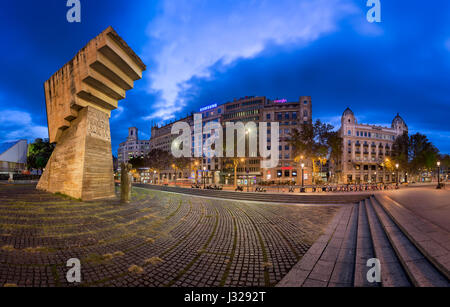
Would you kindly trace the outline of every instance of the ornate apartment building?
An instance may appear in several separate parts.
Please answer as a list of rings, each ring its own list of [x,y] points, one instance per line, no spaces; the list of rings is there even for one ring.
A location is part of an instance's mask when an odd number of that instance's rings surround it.
[[[263,96],[258,97],[246,97],[219,105],[215,104],[203,108],[195,114],[202,114],[202,126],[212,121],[220,123],[224,130],[227,122],[240,122],[244,123],[253,122],[257,125],[263,121],[268,123],[268,136],[267,145],[272,144],[271,134],[271,123],[280,122],[280,142],[279,146],[280,154],[278,167],[271,169],[261,169],[261,158],[250,158],[246,149],[247,157],[240,162],[237,171],[238,183],[246,185],[248,179],[250,185],[263,181],[285,182],[290,181],[300,182],[298,171],[300,162],[295,162],[291,147],[288,142],[288,137],[293,129],[299,129],[304,122],[312,123],[312,104],[311,97],[307,96],[300,97],[299,101],[290,102],[285,99],[270,100]],[[198,163],[190,169],[200,170],[200,179],[204,172],[207,183],[224,184],[230,184],[234,182],[234,171],[229,170],[230,160],[225,157],[223,158],[203,156],[202,158],[192,159],[193,163]],[[151,149],[161,149],[169,152],[171,148],[171,143],[178,136],[170,134],[174,123],[160,127],[152,127],[151,140]],[[167,170],[158,176],[160,180],[172,178],[174,170]],[[194,115],[180,120],[189,123],[194,136]],[[184,173],[177,174],[177,178],[194,179],[194,174]],[[202,137],[203,141],[211,136],[203,133]],[[193,136],[192,143],[193,152],[195,144]],[[224,131],[224,143],[226,140],[226,132]]]
[[[344,143],[341,164],[337,167],[341,172],[341,181],[344,183],[379,183],[383,182],[387,183],[396,181],[396,174],[386,168],[392,152],[392,147],[397,137],[408,131],[408,127],[403,119],[398,114],[393,121],[391,127],[385,127],[374,125],[359,124],[356,119],[354,114],[348,107],[342,115],[340,133]]]
[[[139,140],[138,133],[138,129],[135,127],[130,127],[128,135],[127,140],[119,145],[118,154],[118,160],[119,168],[122,163],[126,163],[131,159],[137,157],[142,157],[150,152],[150,140]]]

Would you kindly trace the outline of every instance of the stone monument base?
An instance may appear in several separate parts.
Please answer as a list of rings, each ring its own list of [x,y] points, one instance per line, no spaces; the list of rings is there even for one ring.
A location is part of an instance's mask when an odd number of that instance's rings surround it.
[[[92,107],[88,106],[78,111],[78,117],[72,121],[70,127],[63,131],[59,140],[42,176],[36,188],[53,193],[61,193],[65,195],[85,201],[115,197],[115,192],[109,120],[108,115]]]

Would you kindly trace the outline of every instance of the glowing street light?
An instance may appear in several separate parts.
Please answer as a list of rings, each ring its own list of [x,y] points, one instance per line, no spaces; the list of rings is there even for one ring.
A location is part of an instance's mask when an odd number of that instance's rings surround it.
[[[203,167],[203,176],[202,174],[204,185],[204,189],[206,189],[206,176],[205,178],[206,167]]]
[[[437,162],[438,170],[438,184],[437,189],[441,189],[442,188],[440,182],[440,175],[441,169],[440,171],[441,162],[439,161]]]
[[[305,164],[303,163],[301,164],[302,172],[302,187],[301,192],[305,192],[304,187],[304,170]]]
[[[399,166],[398,162],[395,166],[397,171],[397,184],[399,184]]]

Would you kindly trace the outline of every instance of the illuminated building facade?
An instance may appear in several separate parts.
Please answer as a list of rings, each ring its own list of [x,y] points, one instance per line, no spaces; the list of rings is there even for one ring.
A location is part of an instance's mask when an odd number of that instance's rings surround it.
[[[278,167],[271,169],[261,169],[261,158],[250,158],[246,147],[246,158],[240,159],[237,171],[238,184],[243,185],[251,185],[265,181],[281,183],[293,182],[301,183],[301,161],[295,161],[292,149],[288,142],[288,138],[293,129],[300,129],[302,123],[312,123],[312,107],[311,96],[302,96],[298,101],[290,102],[285,99],[270,100],[263,96],[256,97],[252,96],[238,99],[222,104],[213,104],[203,107],[195,114],[201,114],[203,127],[211,121],[219,122],[225,130],[226,122],[243,123],[253,122],[258,126],[260,122],[267,122],[268,150],[273,142],[271,137],[272,133],[271,126],[272,122],[280,122],[280,138],[279,146],[280,154]],[[202,174],[206,179],[207,184],[232,184],[234,180],[234,170],[230,168],[231,161],[227,158],[211,157],[204,156],[200,158],[192,158],[191,171],[177,174],[177,178],[194,179],[193,170],[198,172],[197,179],[202,180]],[[160,127],[152,127],[152,136],[150,141],[152,149],[159,149],[170,152],[172,142],[178,136],[171,134],[173,123]],[[194,123],[194,116],[192,115],[178,121],[190,123],[192,136],[195,130]],[[163,180],[172,178],[174,170],[167,170],[158,176]],[[202,143],[212,135],[202,134]],[[193,153],[195,149],[194,136],[192,139]],[[226,134],[224,130],[224,143],[226,141]],[[307,169],[304,176],[308,178]]]
[[[401,136],[404,132],[408,132],[408,127],[403,119],[398,115],[393,119],[391,127],[385,127],[374,125],[359,124],[356,119],[354,114],[348,107],[342,115],[340,133],[344,143],[341,163],[338,167],[341,172],[341,182],[346,183],[383,183],[396,182],[398,175],[394,166],[391,165],[392,147],[397,137]]]

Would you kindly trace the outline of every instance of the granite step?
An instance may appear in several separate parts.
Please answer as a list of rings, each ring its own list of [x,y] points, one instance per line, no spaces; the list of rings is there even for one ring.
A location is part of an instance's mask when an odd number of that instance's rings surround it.
[[[386,195],[379,194],[374,197],[385,210],[386,212],[396,224],[423,255],[443,274],[450,280],[450,233],[446,230],[432,223],[424,218],[419,216],[395,201]]]
[[[368,260],[375,258],[375,254],[372,239],[368,222],[367,212],[366,208],[365,201],[361,201],[359,204],[359,213],[358,217],[356,253],[355,266],[354,287],[377,287],[381,285],[377,283],[370,283],[367,278],[367,274],[368,270],[367,265]]]
[[[375,254],[375,258],[379,259],[381,266],[381,283],[383,287],[408,287],[413,286],[399,259],[384,230],[383,226],[374,209],[369,199],[364,200],[367,213],[373,245]]]
[[[302,258],[280,282],[276,287],[325,287],[329,286],[333,273],[336,264],[339,256],[344,259],[344,254],[340,255],[341,246],[345,238],[350,235],[351,231],[347,231],[349,221],[354,220],[353,216],[355,213],[354,209],[356,205],[342,207],[324,231],[323,233]],[[336,273],[333,278],[333,282],[341,284],[348,284],[344,280],[349,274],[341,274],[340,276]]]
[[[330,287],[352,287],[354,283],[355,271],[356,265],[355,261],[356,259],[358,227],[359,205],[354,205],[349,219],[347,225],[343,240],[340,246],[336,246],[338,255],[336,259],[328,259],[335,262],[331,277],[327,286]],[[326,254],[324,254],[324,259],[326,259]]]
[[[207,190],[193,189],[177,187],[160,186],[156,186],[144,184],[134,184],[135,187],[167,192],[178,193],[195,196],[209,197],[236,200],[267,202],[305,204],[355,204],[368,197],[371,195],[357,194],[353,195],[343,194],[337,194],[333,195],[327,194],[307,195],[293,194],[280,194],[244,192],[223,191]]]
[[[449,287],[450,283],[446,276],[440,272],[414,244],[407,236],[397,225],[393,219],[389,216],[385,210],[375,198],[371,197],[369,201],[374,209],[377,216],[382,223],[384,230],[400,261],[409,278],[416,287]]]

